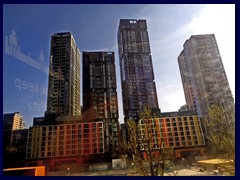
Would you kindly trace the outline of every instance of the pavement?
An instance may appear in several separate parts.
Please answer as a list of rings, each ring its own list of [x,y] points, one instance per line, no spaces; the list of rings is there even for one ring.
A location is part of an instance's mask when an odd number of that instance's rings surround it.
[[[103,171],[87,172],[68,172],[64,171],[60,172],[50,172],[46,173],[46,176],[127,176],[128,174],[132,174],[135,172],[131,169],[123,169],[121,170],[113,170]]]
[[[202,172],[199,171],[199,169],[180,169],[182,170],[178,170],[175,175],[176,176],[211,176],[215,175],[213,173],[208,171]],[[166,176],[173,176],[173,173],[165,173]]]
[[[134,170],[132,169],[122,169],[120,170],[111,170],[105,171],[87,172],[65,172],[67,171],[61,172],[50,172],[46,173],[46,176],[141,176],[141,174],[136,174]],[[207,171],[200,172],[199,169],[190,167],[192,168],[188,169],[183,169],[176,171],[175,176],[217,176],[217,174],[214,175],[213,172]],[[171,173],[165,173],[164,176],[174,176],[173,172],[169,172]]]

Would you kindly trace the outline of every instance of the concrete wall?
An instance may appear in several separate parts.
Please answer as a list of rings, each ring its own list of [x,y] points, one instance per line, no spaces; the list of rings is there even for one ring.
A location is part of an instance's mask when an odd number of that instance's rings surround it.
[[[101,171],[108,170],[108,164],[106,163],[101,163],[97,164],[93,164],[89,165],[89,171]]]
[[[125,169],[127,165],[126,160],[126,158],[122,158],[120,159],[112,159],[112,169],[116,170],[117,169]]]

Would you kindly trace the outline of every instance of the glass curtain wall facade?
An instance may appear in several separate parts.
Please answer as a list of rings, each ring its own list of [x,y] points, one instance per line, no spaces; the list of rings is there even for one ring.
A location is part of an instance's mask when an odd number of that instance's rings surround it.
[[[184,50],[179,54],[178,60],[184,91],[187,105],[190,110],[196,110],[200,117],[208,118],[208,111],[209,107],[213,104],[218,104],[226,110],[233,106],[234,102],[227,78],[223,65],[222,61],[216,40],[214,34],[209,34],[205,35],[194,35],[189,38],[184,44]]]
[[[54,114],[57,116],[72,116],[81,114],[80,101],[80,52],[76,45],[76,43],[72,35],[68,33],[54,33],[51,38],[51,50],[49,70],[48,98],[47,99],[47,114]]]
[[[121,80],[123,103],[124,121],[129,120],[133,120],[138,121],[140,113],[146,108],[149,108],[154,116],[159,116],[160,112],[157,99],[156,86],[154,80],[154,75],[150,47],[148,34],[146,20],[125,19],[121,19],[119,24],[118,35],[119,62],[120,64]]]

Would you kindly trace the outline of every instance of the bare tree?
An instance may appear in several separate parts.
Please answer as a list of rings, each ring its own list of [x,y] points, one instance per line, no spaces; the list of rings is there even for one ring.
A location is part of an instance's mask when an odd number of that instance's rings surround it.
[[[229,111],[224,111],[224,110],[221,106],[214,104],[209,109],[209,120],[205,119],[203,123],[205,126],[207,130],[207,138],[209,142],[210,149],[212,149],[213,153],[218,155],[218,157],[224,158],[228,160],[233,160],[233,165],[235,168],[235,114],[234,107],[228,110]]]
[[[234,109],[228,110],[226,113],[221,106],[214,104],[209,109],[209,119],[207,120],[205,119],[203,123],[206,127],[207,131],[207,138],[216,149],[218,152],[218,154],[228,159],[235,159],[235,120]]]
[[[172,165],[173,151],[173,147],[170,147],[165,141],[163,137],[161,132],[161,128],[156,125],[154,118],[150,118],[151,114],[149,108],[145,108],[143,114],[140,114],[140,117],[145,117],[137,122],[129,120],[126,124],[127,134],[127,139],[123,140],[122,146],[125,151],[132,156],[134,168],[136,168],[137,172],[141,172],[145,176],[151,175],[152,176],[159,176],[157,175],[163,176],[165,171]]]

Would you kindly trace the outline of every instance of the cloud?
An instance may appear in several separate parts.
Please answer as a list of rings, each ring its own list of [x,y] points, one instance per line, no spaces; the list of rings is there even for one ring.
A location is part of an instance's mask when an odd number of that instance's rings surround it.
[[[185,104],[185,98],[183,94],[183,89],[181,84],[177,83],[169,82],[171,83],[162,83],[160,88],[157,89],[157,92],[159,101],[159,105],[161,109],[162,112],[177,111],[180,107],[181,106]]]
[[[214,33],[216,37],[225,69],[233,95],[235,97],[235,63],[234,59],[235,51],[235,14],[234,5],[206,5],[197,7],[200,8],[199,12],[194,15],[191,20],[179,27],[174,28],[174,31],[168,30],[172,32],[162,36],[159,29],[159,25],[154,26],[150,24],[149,29],[149,33],[152,56],[158,95],[159,105],[162,111],[176,110],[185,103],[185,101],[181,79],[178,65],[177,58],[183,48],[183,43],[193,35]],[[151,8],[151,6],[146,8],[145,11]],[[150,23],[154,23],[154,17]]]
[[[218,46],[222,59],[227,76],[233,96],[235,97],[235,4],[222,4],[220,5],[209,5],[202,9],[200,16],[194,18],[192,22],[186,27],[194,34],[207,34],[214,33],[218,44]]]

